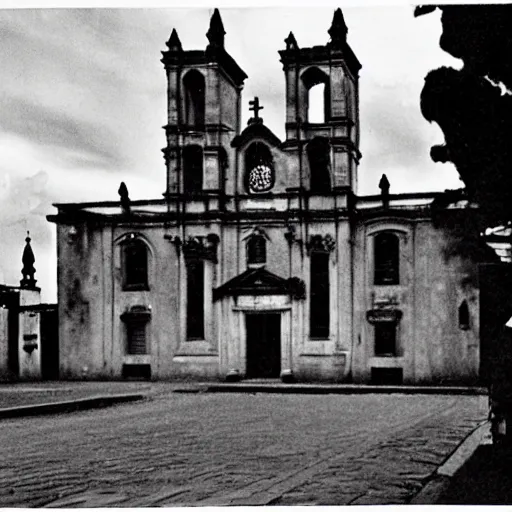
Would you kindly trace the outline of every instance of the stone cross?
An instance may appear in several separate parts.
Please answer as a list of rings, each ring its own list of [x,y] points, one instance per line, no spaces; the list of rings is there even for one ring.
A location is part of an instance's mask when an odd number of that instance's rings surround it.
[[[249,109],[250,111],[254,111],[254,117],[255,119],[259,119],[259,111],[263,109],[265,107],[260,106],[258,97],[254,97],[254,100],[250,101],[249,102],[250,107]]]

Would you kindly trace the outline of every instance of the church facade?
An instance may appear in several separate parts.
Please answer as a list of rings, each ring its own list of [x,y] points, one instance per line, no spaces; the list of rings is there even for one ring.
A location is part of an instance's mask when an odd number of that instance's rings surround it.
[[[57,224],[60,377],[65,378],[239,379],[258,378],[307,381],[399,383],[475,383],[479,376],[479,294],[473,278],[477,268],[470,262],[447,257],[448,232],[434,227],[430,205],[436,194],[390,194],[388,181],[383,175],[380,196],[356,196],[359,149],[359,61],[347,42],[347,27],[339,8],[328,31],[331,40],[325,45],[302,49],[291,32],[280,55],[285,77],[286,102],[285,141],[280,140],[263,122],[257,97],[249,103],[254,114],[245,128],[241,127],[242,91],[246,75],[224,48],[224,27],[217,9],[211,19],[206,50],[185,50],[174,30],[162,58],[167,77],[168,115],[164,153],[167,173],[167,189],[162,199],[131,202],[125,186],[120,189],[121,201],[56,205],[59,212],[48,219]],[[312,88],[323,87],[324,115],[321,123],[307,119]],[[444,215],[460,214],[455,207]]]

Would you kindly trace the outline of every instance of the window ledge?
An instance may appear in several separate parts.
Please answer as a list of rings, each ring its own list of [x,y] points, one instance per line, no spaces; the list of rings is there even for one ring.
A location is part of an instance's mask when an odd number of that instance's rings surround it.
[[[266,266],[266,263],[264,262],[260,263],[248,263],[247,266],[250,269],[255,269],[262,268]]]
[[[148,322],[151,317],[151,310],[150,306],[138,305],[132,307],[120,315],[121,320],[125,322]]]
[[[151,355],[148,354],[144,355],[141,354],[137,355],[133,355],[135,354],[129,355],[128,354],[123,357],[123,364],[128,365],[132,365],[151,364]]]
[[[148,284],[127,284],[123,286],[123,291],[149,291],[150,289]]]
[[[395,368],[401,368],[405,365],[405,360],[403,356],[398,356],[374,356],[369,358],[368,363],[368,367]]]

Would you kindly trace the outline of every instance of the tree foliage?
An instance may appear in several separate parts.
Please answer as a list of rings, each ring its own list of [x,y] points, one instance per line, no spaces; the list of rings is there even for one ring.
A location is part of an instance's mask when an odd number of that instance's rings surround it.
[[[446,143],[431,148],[431,158],[437,162],[453,162],[465,186],[465,191],[469,200],[477,203],[489,226],[512,222],[512,94],[512,5],[443,5],[418,7],[414,14],[418,16],[440,8],[443,32],[439,44],[444,51],[464,62],[460,70],[444,67],[429,72],[425,79],[425,84],[421,94],[421,107],[423,115],[428,121],[438,123],[444,134]]]

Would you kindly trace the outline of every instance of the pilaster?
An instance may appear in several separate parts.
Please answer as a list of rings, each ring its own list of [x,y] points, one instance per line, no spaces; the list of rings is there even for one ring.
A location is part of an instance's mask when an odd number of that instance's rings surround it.
[[[40,312],[36,306],[40,304],[40,289],[21,289],[20,291],[19,335],[18,339],[19,355],[19,377],[23,380],[40,380],[42,376],[41,361],[41,343],[40,320]]]

